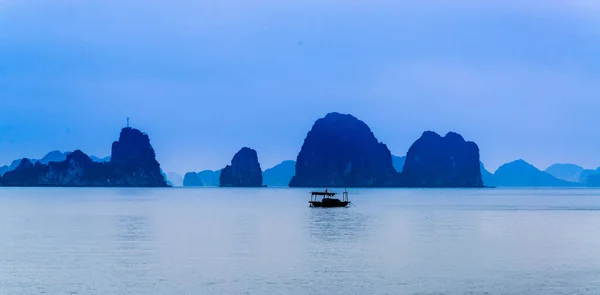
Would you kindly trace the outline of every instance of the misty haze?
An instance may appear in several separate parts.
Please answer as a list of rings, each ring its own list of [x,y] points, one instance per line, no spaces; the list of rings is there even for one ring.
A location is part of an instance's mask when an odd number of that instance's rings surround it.
[[[347,0],[268,1],[212,0],[137,1],[0,0],[0,193],[0,294],[148,294],[295,294],[599,295],[600,289],[600,137],[595,127],[599,110],[600,4],[593,1]]]

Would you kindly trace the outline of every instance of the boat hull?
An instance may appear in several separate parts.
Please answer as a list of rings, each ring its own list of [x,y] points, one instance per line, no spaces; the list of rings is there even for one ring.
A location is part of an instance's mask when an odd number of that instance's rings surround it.
[[[328,208],[341,207],[346,207],[351,203],[347,201],[342,201],[336,200],[338,201],[309,201],[310,205],[310,207]]]

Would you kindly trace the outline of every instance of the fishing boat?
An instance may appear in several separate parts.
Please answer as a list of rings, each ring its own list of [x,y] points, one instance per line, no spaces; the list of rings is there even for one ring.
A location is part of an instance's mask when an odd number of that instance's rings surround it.
[[[335,207],[346,207],[351,203],[348,199],[348,192],[345,190],[342,194],[342,200],[334,198],[338,193],[330,192],[326,189],[324,192],[320,192],[316,191],[311,192],[311,200],[309,201],[310,207],[322,207],[326,208]]]

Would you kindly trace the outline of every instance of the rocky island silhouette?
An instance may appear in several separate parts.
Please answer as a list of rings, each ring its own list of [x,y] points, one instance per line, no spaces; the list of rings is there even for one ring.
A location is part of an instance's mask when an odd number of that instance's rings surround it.
[[[89,187],[168,187],[167,182],[161,172],[160,165],[155,157],[155,151],[151,145],[148,135],[137,129],[127,127],[122,129],[118,140],[113,143],[111,156],[109,161],[105,162],[94,161],[87,155],[81,151],[77,150],[67,155],[65,160],[45,163],[38,161],[33,162],[28,159],[22,159],[15,169],[4,173],[0,179],[0,185],[5,186],[66,186]]]

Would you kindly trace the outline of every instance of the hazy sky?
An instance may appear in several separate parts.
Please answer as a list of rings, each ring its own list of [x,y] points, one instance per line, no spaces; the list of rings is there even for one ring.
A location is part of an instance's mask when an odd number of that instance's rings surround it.
[[[543,169],[553,162],[573,162],[589,168],[600,166],[600,134],[597,130],[600,113],[600,2],[593,0],[414,0],[303,0],[213,0],[120,0],[0,0],[0,164],[21,157],[40,157],[48,151],[80,149],[96,156],[109,156],[110,147],[129,115],[133,125],[149,134],[164,170],[180,172],[222,168],[242,145],[256,148],[264,169],[284,160],[295,158],[313,121],[331,111],[350,113],[365,121],[394,154],[402,155],[425,129],[444,133],[453,129],[479,145],[483,162],[493,170],[502,163],[522,158]]]

